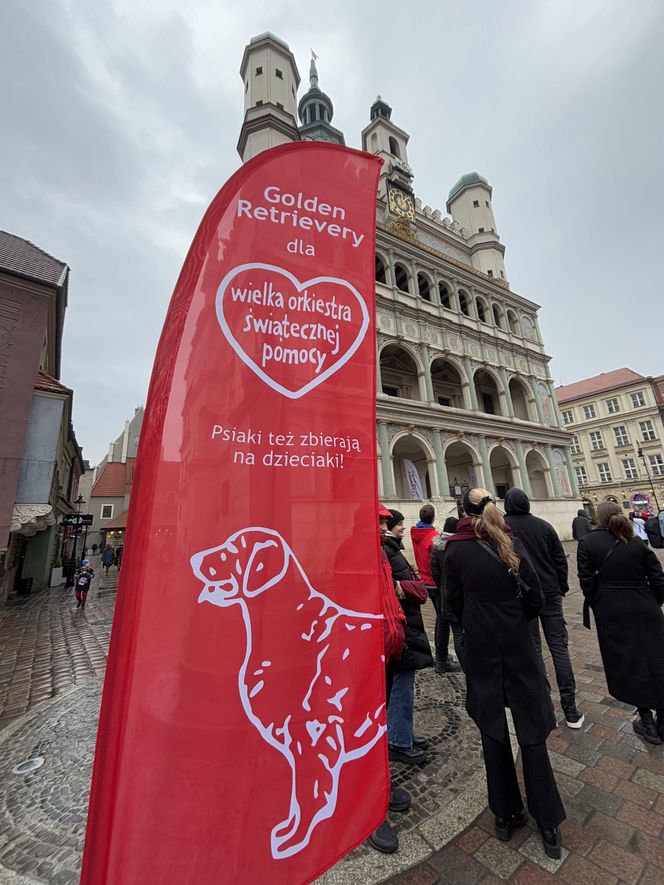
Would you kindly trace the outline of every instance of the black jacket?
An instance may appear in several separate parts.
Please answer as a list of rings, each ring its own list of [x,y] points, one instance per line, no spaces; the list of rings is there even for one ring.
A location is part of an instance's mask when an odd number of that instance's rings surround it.
[[[617,699],[635,706],[664,709],[664,618],[661,608],[664,598],[664,575],[661,564],[652,550],[638,538],[614,545],[616,540],[606,528],[596,528],[579,541],[577,556],[578,572],[581,588],[593,611],[609,693]],[[610,557],[605,558],[613,547]]]
[[[399,601],[406,617],[405,634],[405,647],[401,658],[393,662],[391,666],[396,670],[417,670],[433,666],[433,659],[428,638],[424,627],[420,604],[405,597]],[[384,549],[391,567],[394,581],[407,580],[412,578],[408,562],[402,551],[403,546],[400,540],[388,534],[385,538]]]
[[[547,597],[565,595],[568,591],[568,562],[561,543],[553,527],[546,521],[530,514],[530,502],[527,495],[521,489],[510,489],[505,497],[506,521],[514,534],[523,544],[538,575],[542,589]]]
[[[438,535],[434,538],[431,553],[431,560],[430,569],[434,582],[440,593],[442,616],[446,621],[457,622],[458,620],[447,603],[444,581],[444,557],[447,541],[450,535]]]
[[[592,530],[592,524],[585,510],[579,510],[572,523],[573,538],[578,541]]]
[[[444,577],[447,602],[463,624],[465,637],[467,695],[466,709],[481,731],[502,743],[504,739],[504,706],[510,706],[520,745],[544,743],[555,723],[546,677],[533,642],[531,630],[520,599],[516,595],[516,582],[504,563],[497,561],[474,540],[451,541],[446,546],[444,561]],[[516,538],[513,545],[521,559],[519,574],[543,604],[544,600],[537,576],[519,542]]]

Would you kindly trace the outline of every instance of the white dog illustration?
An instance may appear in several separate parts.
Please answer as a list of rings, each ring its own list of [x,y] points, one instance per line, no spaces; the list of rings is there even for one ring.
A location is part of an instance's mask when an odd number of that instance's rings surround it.
[[[382,647],[382,616],[344,609],[312,588],[292,549],[275,530],[254,526],[234,533],[221,545],[191,556],[192,571],[205,585],[197,600],[222,607],[240,605],[246,631],[246,653],[237,678],[244,712],[266,742],[286,757],[293,776],[288,815],[271,832],[271,854],[276,859],[292,856],[306,847],[316,826],[335,813],[340,773],[345,763],[364,756],[386,732],[381,720],[384,704],[375,709],[360,708],[356,696],[364,681],[356,667]],[[380,644],[373,631],[380,630]]]

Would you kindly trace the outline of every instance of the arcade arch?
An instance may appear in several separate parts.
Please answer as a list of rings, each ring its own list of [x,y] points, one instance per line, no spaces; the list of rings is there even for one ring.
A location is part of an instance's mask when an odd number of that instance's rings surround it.
[[[530,405],[533,401],[532,394],[520,379],[512,378],[509,383],[509,391],[513,406],[515,417],[525,421],[534,420]]]
[[[479,410],[489,414],[501,415],[502,413],[498,384],[492,373],[485,369],[478,369],[475,373],[473,380],[475,387]]]
[[[509,489],[518,485],[517,476],[517,464],[514,455],[505,447],[501,445],[497,445],[491,450],[490,457],[490,467],[491,475],[496,497],[503,499]]]
[[[535,449],[531,449],[527,454],[525,459],[526,469],[531,490],[531,497],[538,499],[547,499],[551,497],[550,476],[549,466],[543,455]]]
[[[437,489],[432,489],[431,479],[434,474],[435,455],[424,440],[413,434],[405,434],[396,438],[392,447],[392,458],[396,495],[400,500],[417,500],[430,499]]]
[[[449,489],[445,491],[454,497],[464,494],[469,488],[477,487],[480,482],[481,472],[479,468],[479,457],[473,448],[465,442],[459,440],[449,443],[444,452],[444,459],[448,477]]]
[[[396,287],[401,291],[408,293],[410,292],[409,277],[408,271],[404,265],[398,262],[394,264],[394,274]]]
[[[375,261],[375,280],[380,283],[387,284],[387,266],[385,260],[376,252]]]
[[[380,373],[382,393],[392,396],[412,400],[424,400],[420,383],[421,372],[414,357],[409,351],[399,344],[389,344],[382,349],[380,356]]]
[[[439,357],[432,361],[430,371],[435,403],[444,407],[461,408],[466,408],[464,397],[462,376],[458,368],[450,361]]]

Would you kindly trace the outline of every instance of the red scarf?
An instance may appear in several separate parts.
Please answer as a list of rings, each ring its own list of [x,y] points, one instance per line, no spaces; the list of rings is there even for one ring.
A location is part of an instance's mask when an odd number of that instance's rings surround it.
[[[455,534],[448,538],[447,543],[458,541],[478,541],[478,535],[475,530],[473,518],[467,516],[460,519],[457,525]],[[486,532],[482,532],[479,537],[483,540],[490,542],[490,538]],[[509,525],[505,523],[503,530],[508,534],[512,533]]]

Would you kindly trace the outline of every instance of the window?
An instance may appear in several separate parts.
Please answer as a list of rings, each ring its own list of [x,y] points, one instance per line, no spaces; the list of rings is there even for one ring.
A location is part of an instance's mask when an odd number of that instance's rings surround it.
[[[398,388],[386,386],[382,386],[382,392],[387,395],[394,397],[399,397],[399,392]]]
[[[487,208],[490,208],[490,203],[487,201],[485,201],[485,204]]]
[[[628,480],[634,480],[638,479],[638,474],[634,459],[632,458],[627,458],[622,460],[625,477]]]
[[[631,393],[631,397],[632,405],[635,408],[645,406],[645,399],[642,390],[635,393]]]
[[[399,290],[405,292],[409,292],[408,281],[408,276],[407,272],[403,266],[399,264],[394,264],[394,273],[396,285]]]
[[[478,200],[474,200],[473,203],[473,207],[478,208],[479,208],[479,204],[480,205]]]
[[[612,482],[612,477],[609,464],[605,462],[597,464],[599,479],[601,483],[607,483]]]
[[[478,232],[485,232],[485,231],[484,227],[479,227],[478,230]]]
[[[275,69],[275,76],[280,79],[283,79],[283,74],[281,70],[279,69]]]
[[[283,110],[284,110],[284,108],[283,104],[277,101],[276,104],[277,108]]]
[[[489,277],[493,277],[493,272],[490,268],[488,271],[487,269],[487,274]]]
[[[486,323],[486,318],[484,306],[483,302],[480,299],[476,299],[476,309],[478,318],[481,322]]]
[[[573,423],[573,412],[570,410],[563,410],[562,413],[563,422],[566,426]]]
[[[262,100],[258,100],[255,102],[256,106],[260,106],[264,103],[263,102]]]
[[[592,419],[596,417],[596,413],[594,404],[590,404],[583,407],[585,419]]]
[[[461,312],[468,317],[470,315],[468,305],[467,298],[464,292],[460,291],[458,296],[459,298],[459,304]]]
[[[101,510],[101,520],[111,519],[113,516],[114,504],[103,504]]]
[[[481,393],[483,404],[483,411],[489,414],[495,414],[493,399],[492,394],[485,392]]]
[[[608,413],[610,414],[614,414],[620,411],[620,407],[619,402],[617,398],[611,398],[606,401]]]
[[[579,441],[578,436],[574,435],[572,437],[572,441],[570,446],[570,450],[571,454],[581,454],[581,449]]]
[[[431,287],[429,281],[425,275],[421,273],[417,273],[417,279],[418,291],[421,298],[427,301],[431,301]]]
[[[449,309],[451,308],[450,294],[448,289],[443,283],[439,283],[438,287],[440,300],[441,303],[444,308]]]
[[[625,427],[621,425],[613,428],[615,437],[615,441],[617,446],[623,446],[629,444],[629,437]]]
[[[600,450],[604,448],[604,445],[601,432],[599,431],[594,431],[589,434],[591,445],[593,450]]]
[[[263,70],[262,66],[258,66],[257,68],[256,66],[256,74],[257,76],[262,75],[263,71]]]
[[[384,263],[382,259],[379,255],[375,255],[375,281],[385,284],[386,282],[386,268]]]
[[[399,145],[396,139],[392,135],[389,138],[389,145],[390,153],[399,159],[400,157]]]
[[[639,426],[642,434],[643,441],[651,441],[656,439],[655,431],[654,431],[651,420],[648,420],[639,422]]]
[[[439,396],[438,398],[438,402],[441,406],[450,407],[452,404],[451,400],[447,397]]]
[[[659,454],[649,456],[650,467],[653,475],[658,476],[664,476],[664,458]]]
[[[584,466],[576,466],[575,470],[577,481],[580,486],[586,485],[588,481],[587,478],[586,470]]]

